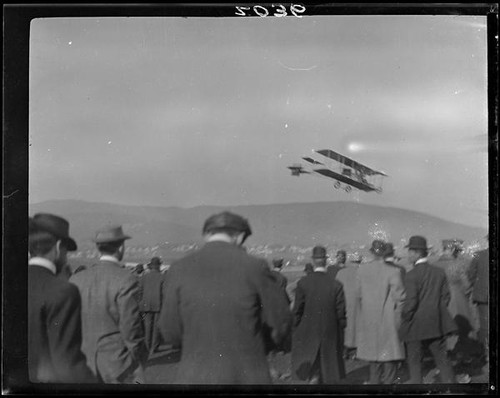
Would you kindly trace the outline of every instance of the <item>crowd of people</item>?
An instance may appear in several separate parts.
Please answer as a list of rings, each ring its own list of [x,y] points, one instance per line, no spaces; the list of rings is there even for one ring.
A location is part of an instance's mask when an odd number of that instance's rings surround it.
[[[270,358],[281,353],[291,353],[291,377],[301,383],[334,385],[346,383],[346,360],[355,358],[369,363],[369,377],[364,384],[396,384],[401,368],[406,367],[409,374],[408,384],[421,384],[423,380],[422,357],[430,351],[442,383],[464,382],[453,369],[453,353],[463,340],[472,339],[481,345],[483,358],[488,361],[488,249],[480,251],[468,262],[460,254],[460,241],[443,240],[442,255],[431,262],[427,240],[422,236],[412,236],[406,246],[409,264],[403,266],[395,255],[393,244],[380,240],[372,241],[369,260],[354,255],[349,262],[346,251],[339,250],[332,265],[325,246],[314,246],[303,276],[294,284],[283,275],[284,261],[276,257],[271,263],[247,253],[244,243],[252,233],[248,220],[236,214],[224,212],[208,217],[202,229],[205,246],[173,263],[166,273],[159,272],[163,261],[157,257],[130,272],[123,265],[126,241],[130,239],[121,226],[108,226],[97,231],[94,240],[101,257],[93,266],[80,268],[68,274],[67,253],[78,248],[69,234],[69,222],[55,214],[37,214],[29,220],[28,322],[29,328],[29,377],[32,382],[134,384],[148,383],[144,370],[148,361],[163,343],[181,352],[174,382],[178,384],[271,384],[277,375]]]

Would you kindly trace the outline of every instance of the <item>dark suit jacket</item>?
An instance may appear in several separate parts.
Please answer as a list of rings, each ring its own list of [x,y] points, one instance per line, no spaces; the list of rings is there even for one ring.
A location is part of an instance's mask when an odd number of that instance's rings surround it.
[[[418,264],[410,271],[406,273],[404,282],[406,290],[406,299],[402,313],[402,320],[400,330],[400,337],[404,342],[413,341],[419,341],[428,339],[441,337],[456,331],[457,328],[447,308],[450,301],[450,293],[446,276],[443,270],[426,262]]]
[[[88,269],[72,276],[70,282],[76,285],[80,291],[82,299],[82,328],[83,332],[82,349],[87,356],[89,367],[107,383],[119,383],[130,372],[136,369],[145,362],[148,353],[145,343],[144,331],[139,312],[139,290],[137,278],[117,263],[105,261],[101,261]]]
[[[56,277],[50,270],[40,266],[30,265],[28,269],[28,359],[29,377],[32,382],[69,383],[86,383],[98,382],[86,364],[86,359],[81,350],[81,301],[77,288],[61,278]]]
[[[469,278],[472,284],[473,291],[472,292],[472,299],[476,302],[485,304],[489,302],[489,250],[485,249],[476,253],[470,265],[470,273]]]
[[[152,270],[144,275],[140,278],[140,289],[141,293],[140,310],[142,312],[159,312],[161,307],[161,295],[163,276],[159,271]]]
[[[240,247],[223,242],[209,242],[203,248],[173,264],[167,274],[164,286],[164,300],[159,321],[159,328],[167,344],[181,347],[182,354],[175,383],[206,384],[267,384],[271,382],[266,355],[264,339],[264,325],[270,328],[277,344],[285,337],[290,328],[291,314],[286,299],[274,279],[265,260],[250,256]]]
[[[300,279],[297,285],[294,307],[294,328],[292,340],[292,364],[295,374],[301,379],[307,379],[310,375],[310,370],[319,352],[321,363],[323,382],[327,384],[333,384],[345,377],[345,370],[342,357],[343,351],[343,334],[346,323],[346,311],[343,287],[339,281],[331,279],[331,275],[321,272],[314,272]]]

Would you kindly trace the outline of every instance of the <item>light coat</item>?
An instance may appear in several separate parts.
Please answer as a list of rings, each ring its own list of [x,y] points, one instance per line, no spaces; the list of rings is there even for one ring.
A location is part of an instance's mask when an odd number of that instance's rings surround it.
[[[95,374],[100,376],[105,383],[120,383],[123,377],[142,366],[147,357],[147,350],[145,344],[144,331],[139,312],[139,285],[136,277],[116,263],[107,261],[101,261],[85,271],[76,274],[71,277],[70,281],[78,287],[82,298],[82,350],[86,355],[89,366]]]
[[[357,325],[359,322],[359,303],[357,297],[357,275],[359,267],[359,264],[349,264],[337,272],[336,279],[342,283],[345,297],[347,322],[344,335],[344,346],[351,348],[356,348],[356,335]]]
[[[400,325],[401,313],[405,297],[405,291],[399,269],[386,264],[381,260],[374,260],[360,266],[358,272],[356,294],[359,301],[359,326],[356,330],[357,334],[357,357],[367,361],[388,361],[401,360],[405,358],[405,352],[403,344],[398,336],[398,330]]]

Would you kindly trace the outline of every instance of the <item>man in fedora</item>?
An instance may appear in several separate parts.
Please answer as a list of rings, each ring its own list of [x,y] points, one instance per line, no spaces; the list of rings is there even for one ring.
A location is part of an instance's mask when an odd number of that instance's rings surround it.
[[[149,272],[144,274],[140,279],[140,290],[141,294],[140,309],[145,331],[145,342],[151,356],[159,347],[160,341],[159,331],[157,327],[157,323],[162,301],[161,296],[163,279],[160,270],[162,262],[159,257],[153,257],[148,265]]]
[[[402,307],[405,299],[405,291],[400,271],[384,262],[384,255],[387,249],[384,240],[373,240],[370,250],[374,258],[358,268],[356,294],[358,300],[359,318],[359,325],[356,329],[357,335],[357,358],[370,362],[370,378],[367,384],[391,384],[395,383],[398,361],[405,360],[405,353],[404,346],[398,335],[398,331],[400,324]]]
[[[294,315],[294,327],[292,339],[292,368],[294,376],[311,384],[340,384],[345,377],[345,369],[343,359],[343,334],[346,322],[345,300],[342,284],[336,280],[327,275],[326,266],[327,257],[326,250],[323,246],[315,246],[312,252],[312,259],[314,271],[300,280],[297,285],[293,311]]]
[[[28,271],[28,367],[30,381],[34,383],[86,383],[98,382],[86,364],[86,359],[81,350],[81,299],[77,288],[64,279],[57,276],[66,264],[67,251],[76,251],[77,245],[69,235],[69,223],[61,217],[50,214],[37,214],[29,220],[29,237],[28,241],[30,257]]]
[[[203,236],[206,243],[202,248],[173,263],[166,275],[164,286],[164,295],[159,323],[164,342],[176,348],[180,347],[182,352],[175,383],[182,384],[271,384],[271,379],[266,356],[266,331],[274,344],[280,344],[288,333],[291,322],[291,314],[285,296],[277,285],[266,260],[251,256],[242,247],[247,237],[251,235],[250,225],[245,218],[230,212],[223,212],[207,218],[203,227]]]
[[[82,316],[83,336],[82,349],[87,356],[88,363],[93,372],[106,383],[144,383],[142,367],[147,357],[147,350],[144,339],[144,331],[139,312],[139,288],[137,278],[124,268],[121,263],[125,249],[125,240],[131,238],[124,234],[121,226],[109,226],[98,231],[94,240],[101,255],[99,262],[84,272],[73,275],[70,281],[76,285],[80,291],[82,298]]]
[[[450,300],[450,294],[445,274],[443,270],[428,263],[427,259],[429,248],[426,239],[421,236],[412,236],[407,246],[408,250],[408,258],[413,267],[405,276],[406,299],[403,309],[400,336],[407,346],[407,359],[410,375],[409,384],[422,384],[422,370],[421,366],[423,345],[429,348],[440,372],[441,383],[455,383],[454,373],[446,352],[446,336],[451,333],[456,332],[456,326],[447,308]]]

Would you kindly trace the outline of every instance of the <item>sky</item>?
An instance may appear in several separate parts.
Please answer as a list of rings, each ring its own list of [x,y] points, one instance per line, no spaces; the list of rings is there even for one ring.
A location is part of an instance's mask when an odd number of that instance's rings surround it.
[[[292,16],[283,18],[175,18],[49,18],[32,20],[30,33],[29,152],[29,203],[55,199],[74,199],[132,205],[193,207],[203,205],[227,206],[306,202],[348,201],[420,211],[455,222],[487,228],[488,224],[487,35],[484,16]],[[382,193],[335,190],[330,179],[306,175],[294,178],[286,168],[319,149],[332,149],[387,174]]]

